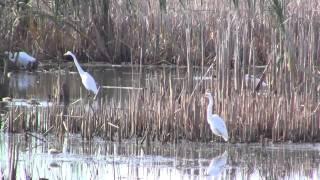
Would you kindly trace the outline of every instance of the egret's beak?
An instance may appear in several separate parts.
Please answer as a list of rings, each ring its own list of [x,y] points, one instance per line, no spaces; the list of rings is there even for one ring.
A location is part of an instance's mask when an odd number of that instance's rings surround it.
[[[70,56],[72,56],[68,53],[70,52],[66,52],[63,56],[67,57]]]
[[[73,60],[71,55],[67,52],[68,53],[66,53],[63,55],[65,60],[70,61],[72,61]]]

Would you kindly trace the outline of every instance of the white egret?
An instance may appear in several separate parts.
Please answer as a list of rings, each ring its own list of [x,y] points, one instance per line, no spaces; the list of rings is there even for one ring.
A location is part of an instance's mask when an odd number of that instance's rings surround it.
[[[48,150],[48,154],[50,154],[54,155],[62,153],[62,152],[54,148],[51,148]]]
[[[252,75],[246,74],[244,78],[245,82],[245,86],[248,87],[252,87],[252,86],[256,87],[260,81],[260,78],[256,78],[256,77]],[[269,85],[264,81],[262,81],[261,86],[263,88],[265,88]]]
[[[86,89],[92,92],[96,95],[98,94],[98,90],[96,82],[92,76],[87,72],[84,71],[79,64],[77,60],[77,59],[74,54],[69,51],[63,55],[67,56],[71,56],[72,57],[78,71],[80,75],[82,82]]]
[[[219,175],[226,166],[227,163],[228,153],[226,150],[223,154],[212,159],[207,169],[207,175],[211,176],[215,176]]]
[[[3,97],[2,100],[4,102],[12,102],[13,98],[11,97]]]
[[[13,74],[13,72],[8,72],[7,75],[8,78],[11,78]]]
[[[9,60],[15,64],[19,66],[21,66],[26,69],[36,69],[38,65],[38,61],[36,59],[25,52],[21,51],[22,52],[17,52],[13,53],[11,52],[5,51],[5,54],[8,55]]]
[[[212,114],[213,102],[213,98],[211,93],[208,92],[204,95],[209,99],[209,103],[207,109],[207,120],[209,124],[212,131],[215,135],[223,137],[224,140],[227,141],[228,141],[229,138],[228,133],[225,122],[224,121],[220,116],[216,114]]]

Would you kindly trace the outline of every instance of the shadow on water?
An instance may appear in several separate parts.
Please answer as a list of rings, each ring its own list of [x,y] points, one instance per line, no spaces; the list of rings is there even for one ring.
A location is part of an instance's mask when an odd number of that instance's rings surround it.
[[[141,146],[129,141],[124,142],[120,144],[96,139],[90,142],[81,140],[79,136],[73,136],[65,137],[62,141],[50,136],[45,138],[28,135],[14,135],[2,134],[0,137],[0,171],[5,178],[8,178],[13,163],[17,163],[16,170],[16,178],[23,179],[30,175],[33,179],[45,178],[50,179],[161,179],[254,179],[290,179],[299,177],[301,179],[312,179],[320,176],[319,168],[320,158],[320,145],[314,145],[310,144],[298,145],[291,144],[283,145],[275,145],[263,147],[258,145],[232,144],[209,144],[185,142],[177,145],[171,144],[164,145],[156,144],[149,146]],[[10,160],[10,154],[14,154],[11,149],[15,149],[18,160],[14,161]],[[52,148],[56,148],[62,153],[54,154],[49,154],[48,150]],[[17,144],[19,144],[19,148],[15,148]]]
[[[1,76],[0,74],[0,95],[1,99],[3,97],[5,97],[9,95],[9,79],[5,76]]]
[[[5,97],[9,95],[9,81],[7,77],[5,76],[1,76],[0,74],[0,98],[1,98],[0,102],[4,96]],[[8,110],[6,106],[8,105],[4,103],[0,103],[0,122],[2,122],[2,118],[5,112]],[[0,128],[2,127],[2,123],[0,123]]]

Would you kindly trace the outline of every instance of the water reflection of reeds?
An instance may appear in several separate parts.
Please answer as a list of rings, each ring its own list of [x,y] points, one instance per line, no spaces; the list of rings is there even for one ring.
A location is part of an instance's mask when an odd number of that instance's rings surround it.
[[[242,144],[232,145],[196,143],[185,141],[181,144],[174,145],[170,144],[153,143],[149,146],[136,144],[134,141],[124,141],[120,144],[100,139],[96,139],[93,141],[83,141],[80,136],[67,136],[61,141],[54,136],[45,136],[46,142],[34,137],[25,138],[25,135],[0,135],[0,141],[5,143],[0,143],[0,168],[5,178],[9,177],[9,170],[12,165],[16,164],[15,176],[18,178],[28,175],[35,179],[41,178],[58,179],[76,179],[80,178],[91,179],[89,178],[97,179],[115,177],[115,179],[121,178],[165,179],[169,177],[176,179],[194,178],[199,179],[262,179],[268,178],[275,179],[283,179],[302,178],[312,179],[320,176],[318,171],[320,160],[319,152],[314,145],[310,144],[299,145],[295,144],[278,145],[262,147],[257,145],[248,145]],[[48,150],[54,143],[56,147],[69,150],[56,155],[47,154]],[[217,169],[219,165],[222,165],[217,174],[209,174],[209,167],[215,165]],[[15,161],[10,154],[15,154]]]
[[[290,179],[294,177],[299,178],[304,177],[308,179],[312,179],[320,176],[317,174],[319,163],[319,156],[318,152],[308,148],[303,148],[299,150],[295,149],[298,145],[286,145],[287,148],[272,149],[264,148],[262,149],[258,148],[246,149],[237,149],[230,160],[230,165],[240,167],[238,170],[232,170],[232,174],[235,175],[245,176],[247,178],[260,178],[267,177],[271,179]],[[248,151],[248,150],[252,153],[244,153]],[[301,168],[303,169],[301,172]]]

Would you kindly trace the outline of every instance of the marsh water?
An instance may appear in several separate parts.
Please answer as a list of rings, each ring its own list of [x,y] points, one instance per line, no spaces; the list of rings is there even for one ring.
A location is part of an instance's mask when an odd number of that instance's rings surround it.
[[[53,135],[43,136],[39,134],[12,134],[0,133],[0,178],[8,179],[10,168],[12,168],[12,155],[17,151],[17,179],[26,179],[30,177],[34,179],[44,178],[49,179],[320,179],[320,144],[295,144],[291,143],[279,144],[235,144],[211,142],[202,143],[183,141],[176,144],[165,144],[153,143],[149,146],[143,145],[136,139],[126,140],[121,143],[107,141],[97,138],[89,142],[84,140],[77,134],[71,134],[59,139]],[[58,79],[64,81],[66,78],[70,89],[70,97],[72,101],[87,97],[85,89],[82,87],[79,75],[71,71],[67,77],[65,71],[52,71],[50,72],[11,72],[1,88],[1,97],[10,96],[14,98],[14,106],[28,105],[24,103],[29,99],[36,99],[43,105],[48,104],[48,96],[54,93]],[[169,70],[147,68],[142,71],[138,68],[111,68],[92,69],[90,71],[100,85],[123,87],[143,87],[145,83],[158,73],[173,73],[173,77],[178,80],[183,74],[173,69]],[[100,93],[101,97],[107,99],[118,98],[128,90],[114,89],[104,89]],[[1,112],[5,112],[10,106],[2,103]],[[52,148],[62,152],[57,154],[47,153]],[[199,80],[198,75],[194,80]]]
[[[320,175],[320,157],[319,153],[320,145],[308,144],[301,145],[291,144],[285,144],[271,145],[263,147],[258,144],[232,144],[183,142],[178,144],[152,144],[148,146],[137,144],[132,140],[119,143],[104,141],[100,139],[96,139],[91,142],[83,141],[78,135],[70,135],[59,141],[54,137],[29,137],[19,134],[12,135],[2,134],[0,137],[0,163],[1,175],[8,177],[10,165],[9,157],[14,147],[18,152],[17,163],[17,179],[24,179],[31,177],[34,179],[44,178],[51,179],[318,179]],[[61,150],[61,154],[49,154],[48,150],[53,147]]]

